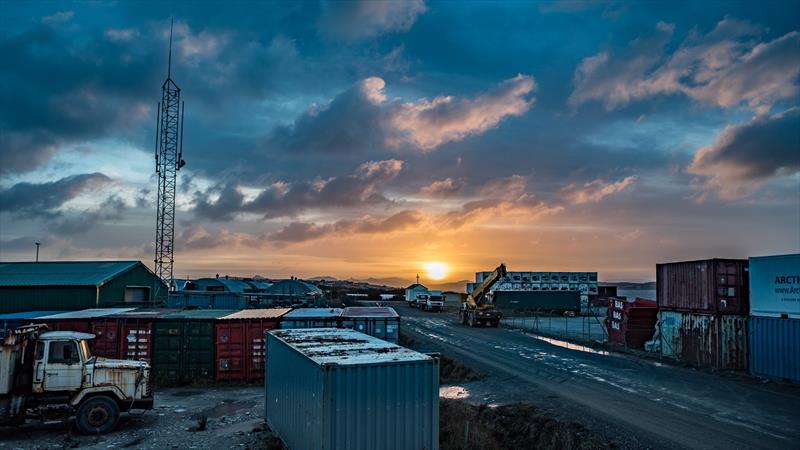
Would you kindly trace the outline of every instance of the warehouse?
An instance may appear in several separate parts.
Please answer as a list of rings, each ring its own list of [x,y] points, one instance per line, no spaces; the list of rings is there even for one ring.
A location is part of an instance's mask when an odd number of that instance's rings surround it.
[[[0,262],[0,313],[7,313],[38,310],[53,310],[68,311],[89,308],[120,306],[154,306],[165,302],[168,293],[167,286],[149,269],[139,261],[72,261],[68,262]]]
[[[295,279],[276,281],[275,283],[268,287],[260,297],[262,302],[269,304],[282,304],[291,305],[295,304],[320,305],[324,303],[324,293],[317,287],[309,283]]]

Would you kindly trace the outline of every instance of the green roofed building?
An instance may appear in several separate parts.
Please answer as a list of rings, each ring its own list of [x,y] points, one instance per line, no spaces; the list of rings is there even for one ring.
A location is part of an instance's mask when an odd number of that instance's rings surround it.
[[[168,288],[157,276],[140,261],[72,261],[68,262],[0,262],[0,313],[7,313],[37,310],[57,310],[64,311],[94,308],[129,306],[158,306],[166,303]]]

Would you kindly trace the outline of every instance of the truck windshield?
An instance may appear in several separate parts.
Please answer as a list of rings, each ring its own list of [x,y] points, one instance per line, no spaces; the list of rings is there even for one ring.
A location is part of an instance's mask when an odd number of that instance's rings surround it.
[[[92,357],[91,352],[89,348],[88,343],[86,340],[82,340],[79,345],[82,353],[83,353],[84,357],[84,361],[87,361]]]

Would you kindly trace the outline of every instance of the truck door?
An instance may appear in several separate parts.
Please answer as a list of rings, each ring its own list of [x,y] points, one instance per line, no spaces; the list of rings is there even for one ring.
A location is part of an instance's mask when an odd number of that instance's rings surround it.
[[[37,341],[35,346],[34,359],[34,363],[33,384],[32,388],[33,392],[39,393],[43,392],[43,385],[46,361],[45,354],[45,343],[42,341]]]
[[[83,372],[83,366],[76,342],[69,340],[62,341],[54,340],[48,342],[47,362],[44,368],[44,376],[43,391],[67,391],[76,390],[81,387]]]

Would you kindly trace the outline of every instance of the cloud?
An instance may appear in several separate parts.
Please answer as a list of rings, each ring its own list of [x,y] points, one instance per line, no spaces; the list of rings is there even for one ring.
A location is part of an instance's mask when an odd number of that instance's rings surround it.
[[[384,1],[362,0],[346,2],[333,1],[325,3],[325,11],[320,21],[324,34],[334,37],[349,40],[357,40],[375,37],[383,34],[408,31],[416,21],[417,17],[428,10],[424,0]]]
[[[459,209],[445,213],[437,222],[445,230],[457,230],[491,220],[507,222],[517,220],[527,222],[534,221],[544,216],[558,213],[564,210],[563,206],[549,205],[542,201],[537,200],[531,195],[525,194],[515,199],[505,199],[493,198],[470,201],[466,203]]]
[[[415,227],[424,221],[424,217],[421,212],[414,210],[404,210],[387,217],[375,217],[367,215],[355,220],[342,220],[326,224],[321,224],[302,222],[293,222],[268,236],[269,240],[281,243],[290,243],[303,242],[336,235],[369,234],[384,234],[402,231]]]
[[[101,173],[89,173],[65,177],[55,181],[40,183],[33,183],[23,182],[15,184],[8,188],[0,190],[0,202],[3,212],[9,212],[25,217],[53,217],[59,215],[58,208],[68,201],[87,191],[96,190],[110,184],[112,179]]]
[[[460,191],[464,185],[463,180],[454,180],[449,177],[442,180],[437,180],[428,185],[424,186],[419,190],[421,194],[432,197],[448,197]]]
[[[393,132],[388,142],[391,145],[409,144],[424,150],[431,150],[446,142],[459,141],[471,135],[479,135],[496,126],[504,119],[510,116],[519,116],[528,111],[534,101],[527,96],[536,90],[536,83],[532,77],[520,74],[513,78],[502,82],[497,88],[471,99],[467,98],[457,99],[451,96],[441,96],[429,101],[425,99],[399,104],[390,115],[387,121]]]
[[[715,29],[704,35],[693,30],[672,54],[665,56],[665,49],[672,37],[674,25],[658,22],[654,35],[632,41],[627,49],[615,55],[605,51],[584,59],[576,70],[574,78],[575,87],[569,98],[569,104],[574,107],[592,101],[602,102],[609,111],[636,100],[659,95],[682,94],[700,103],[726,108],[744,105],[761,112],[767,111],[777,102],[797,95],[800,70],[800,32],[794,31],[769,41],[761,41],[759,37],[763,31],[760,27],[730,18],[718,22]]]
[[[237,233],[224,228],[212,233],[200,226],[192,225],[181,229],[176,239],[177,248],[189,250],[206,250],[220,248],[243,247],[241,246],[254,247],[258,247],[262,246],[264,242],[262,236],[255,236],[245,233]]]
[[[371,161],[361,164],[352,175],[292,183],[277,182],[266,187],[251,201],[246,202],[239,186],[228,184],[195,195],[195,204],[194,211],[197,216],[217,220],[231,220],[236,214],[244,212],[260,214],[267,218],[275,218],[293,216],[309,210],[323,210],[372,204],[389,203],[388,199],[378,191],[398,175],[403,167],[403,161],[393,160]]]
[[[91,208],[79,211],[72,211],[63,214],[46,224],[47,229],[59,236],[71,236],[88,233],[98,223],[110,221],[119,221],[123,219],[123,214],[128,208],[125,202],[117,196],[113,195],[105,199],[95,208]]]
[[[501,121],[509,117],[523,115],[535,102],[530,96],[536,89],[536,82],[531,76],[519,75],[501,83],[493,89],[472,98],[458,98],[451,96],[440,96],[431,100],[423,99],[407,102],[397,99],[389,100],[384,91],[386,85],[384,79],[377,77],[365,78],[333,99],[328,105],[321,107],[314,106],[296,120],[292,126],[278,128],[271,141],[291,151],[304,151],[326,153],[350,153],[373,148],[380,145],[395,148],[406,146],[428,151],[448,142],[460,141],[470,136],[479,135],[498,126]]]
[[[42,17],[42,23],[49,24],[55,24],[64,23],[69,21],[75,16],[74,11],[61,11],[49,16]]]
[[[800,108],[793,108],[782,113],[770,116],[760,116],[745,124],[728,126],[716,139],[712,144],[698,149],[687,172],[704,178],[703,187],[712,190],[718,190],[721,197],[728,199],[744,197],[754,192],[765,182],[776,177],[792,175],[800,172]]]
[[[132,41],[140,35],[137,29],[131,28],[112,28],[105,31],[106,38],[113,42],[128,42]]]
[[[621,180],[614,182],[609,182],[599,179],[586,183],[581,186],[574,184],[569,185],[562,189],[561,193],[576,204],[597,203],[606,197],[625,190],[635,182],[636,176],[629,176]]]

